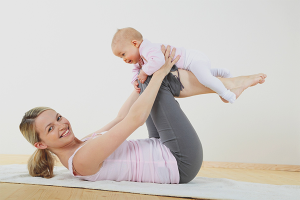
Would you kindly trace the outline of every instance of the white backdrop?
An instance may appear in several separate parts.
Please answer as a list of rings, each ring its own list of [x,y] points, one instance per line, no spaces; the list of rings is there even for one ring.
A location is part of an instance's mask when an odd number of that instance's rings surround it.
[[[236,76],[265,72],[268,76],[266,83],[246,90],[234,104],[224,104],[216,94],[198,96],[179,100],[182,108],[198,133],[204,149],[204,161],[256,163],[300,165],[300,93],[300,85],[298,79],[300,72],[300,1],[267,1],[207,0],[203,1],[189,0],[115,1],[4,1],[0,2],[0,132],[0,154],[30,154],[35,150],[22,136],[18,128],[21,118],[26,111],[37,106],[49,106],[59,112],[71,122],[75,134],[80,138],[100,128],[115,117],[122,104],[133,89],[131,83],[131,66],[114,56],[110,48],[111,39],[117,28],[133,27],[140,31],[144,37],[153,42],[160,42],[201,50],[211,59],[212,67],[227,68]],[[146,126],[141,126],[129,139],[146,138],[147,134]]]

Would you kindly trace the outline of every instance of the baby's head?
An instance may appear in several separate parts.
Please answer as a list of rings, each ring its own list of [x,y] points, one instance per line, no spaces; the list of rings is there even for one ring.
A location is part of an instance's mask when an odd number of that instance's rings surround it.
[[[136,64],[139,60],[140,59],[139,48],[143,40],[142,34],[136,30],[132,28],[128,27],[129,28],[118,29],[113,38],[112,41],[111,47],[114,54],[115,55],[121,58],[127,63],[132,64]]]

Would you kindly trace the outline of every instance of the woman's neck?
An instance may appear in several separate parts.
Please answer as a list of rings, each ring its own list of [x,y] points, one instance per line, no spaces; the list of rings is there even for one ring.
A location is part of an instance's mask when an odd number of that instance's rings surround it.
[[[63,165],[67,168],[68,168],[68,161],[69,159],[80,146],[83,145],[84,142],[80,140],[75,137],[75,139],[69,144],[61,148],[55,149],[50,149],[51,152],[55,154]]]

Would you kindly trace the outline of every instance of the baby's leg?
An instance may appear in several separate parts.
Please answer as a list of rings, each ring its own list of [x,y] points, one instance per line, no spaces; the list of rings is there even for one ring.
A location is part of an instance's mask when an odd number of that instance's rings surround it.
[[[215,68],[211,68],[210,70],[213,76],[218,77],[227,78],[231,78],[232,76],[229,70],[227,69]]]
[[[195,75],[200,83],[216,92],[219,96],[228,101],[232,104],[236,99],[236,95],[225,87],[221,81],[216,77],[212,75],[211,70],[207,64],[207,62],[200,59],[194,59],[190,65],[189,67],[191,72]]]

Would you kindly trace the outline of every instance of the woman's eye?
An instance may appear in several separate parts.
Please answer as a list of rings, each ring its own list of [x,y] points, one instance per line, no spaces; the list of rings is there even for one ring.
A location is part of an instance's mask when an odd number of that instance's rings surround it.
[[[57,119],[58,122],[62,117],[63,116],[59,116]]]
[[[49,133],[53,128],[52,125],[48,130]]]
[[[125,53],[123,53],[122,56],[125,56]]]

